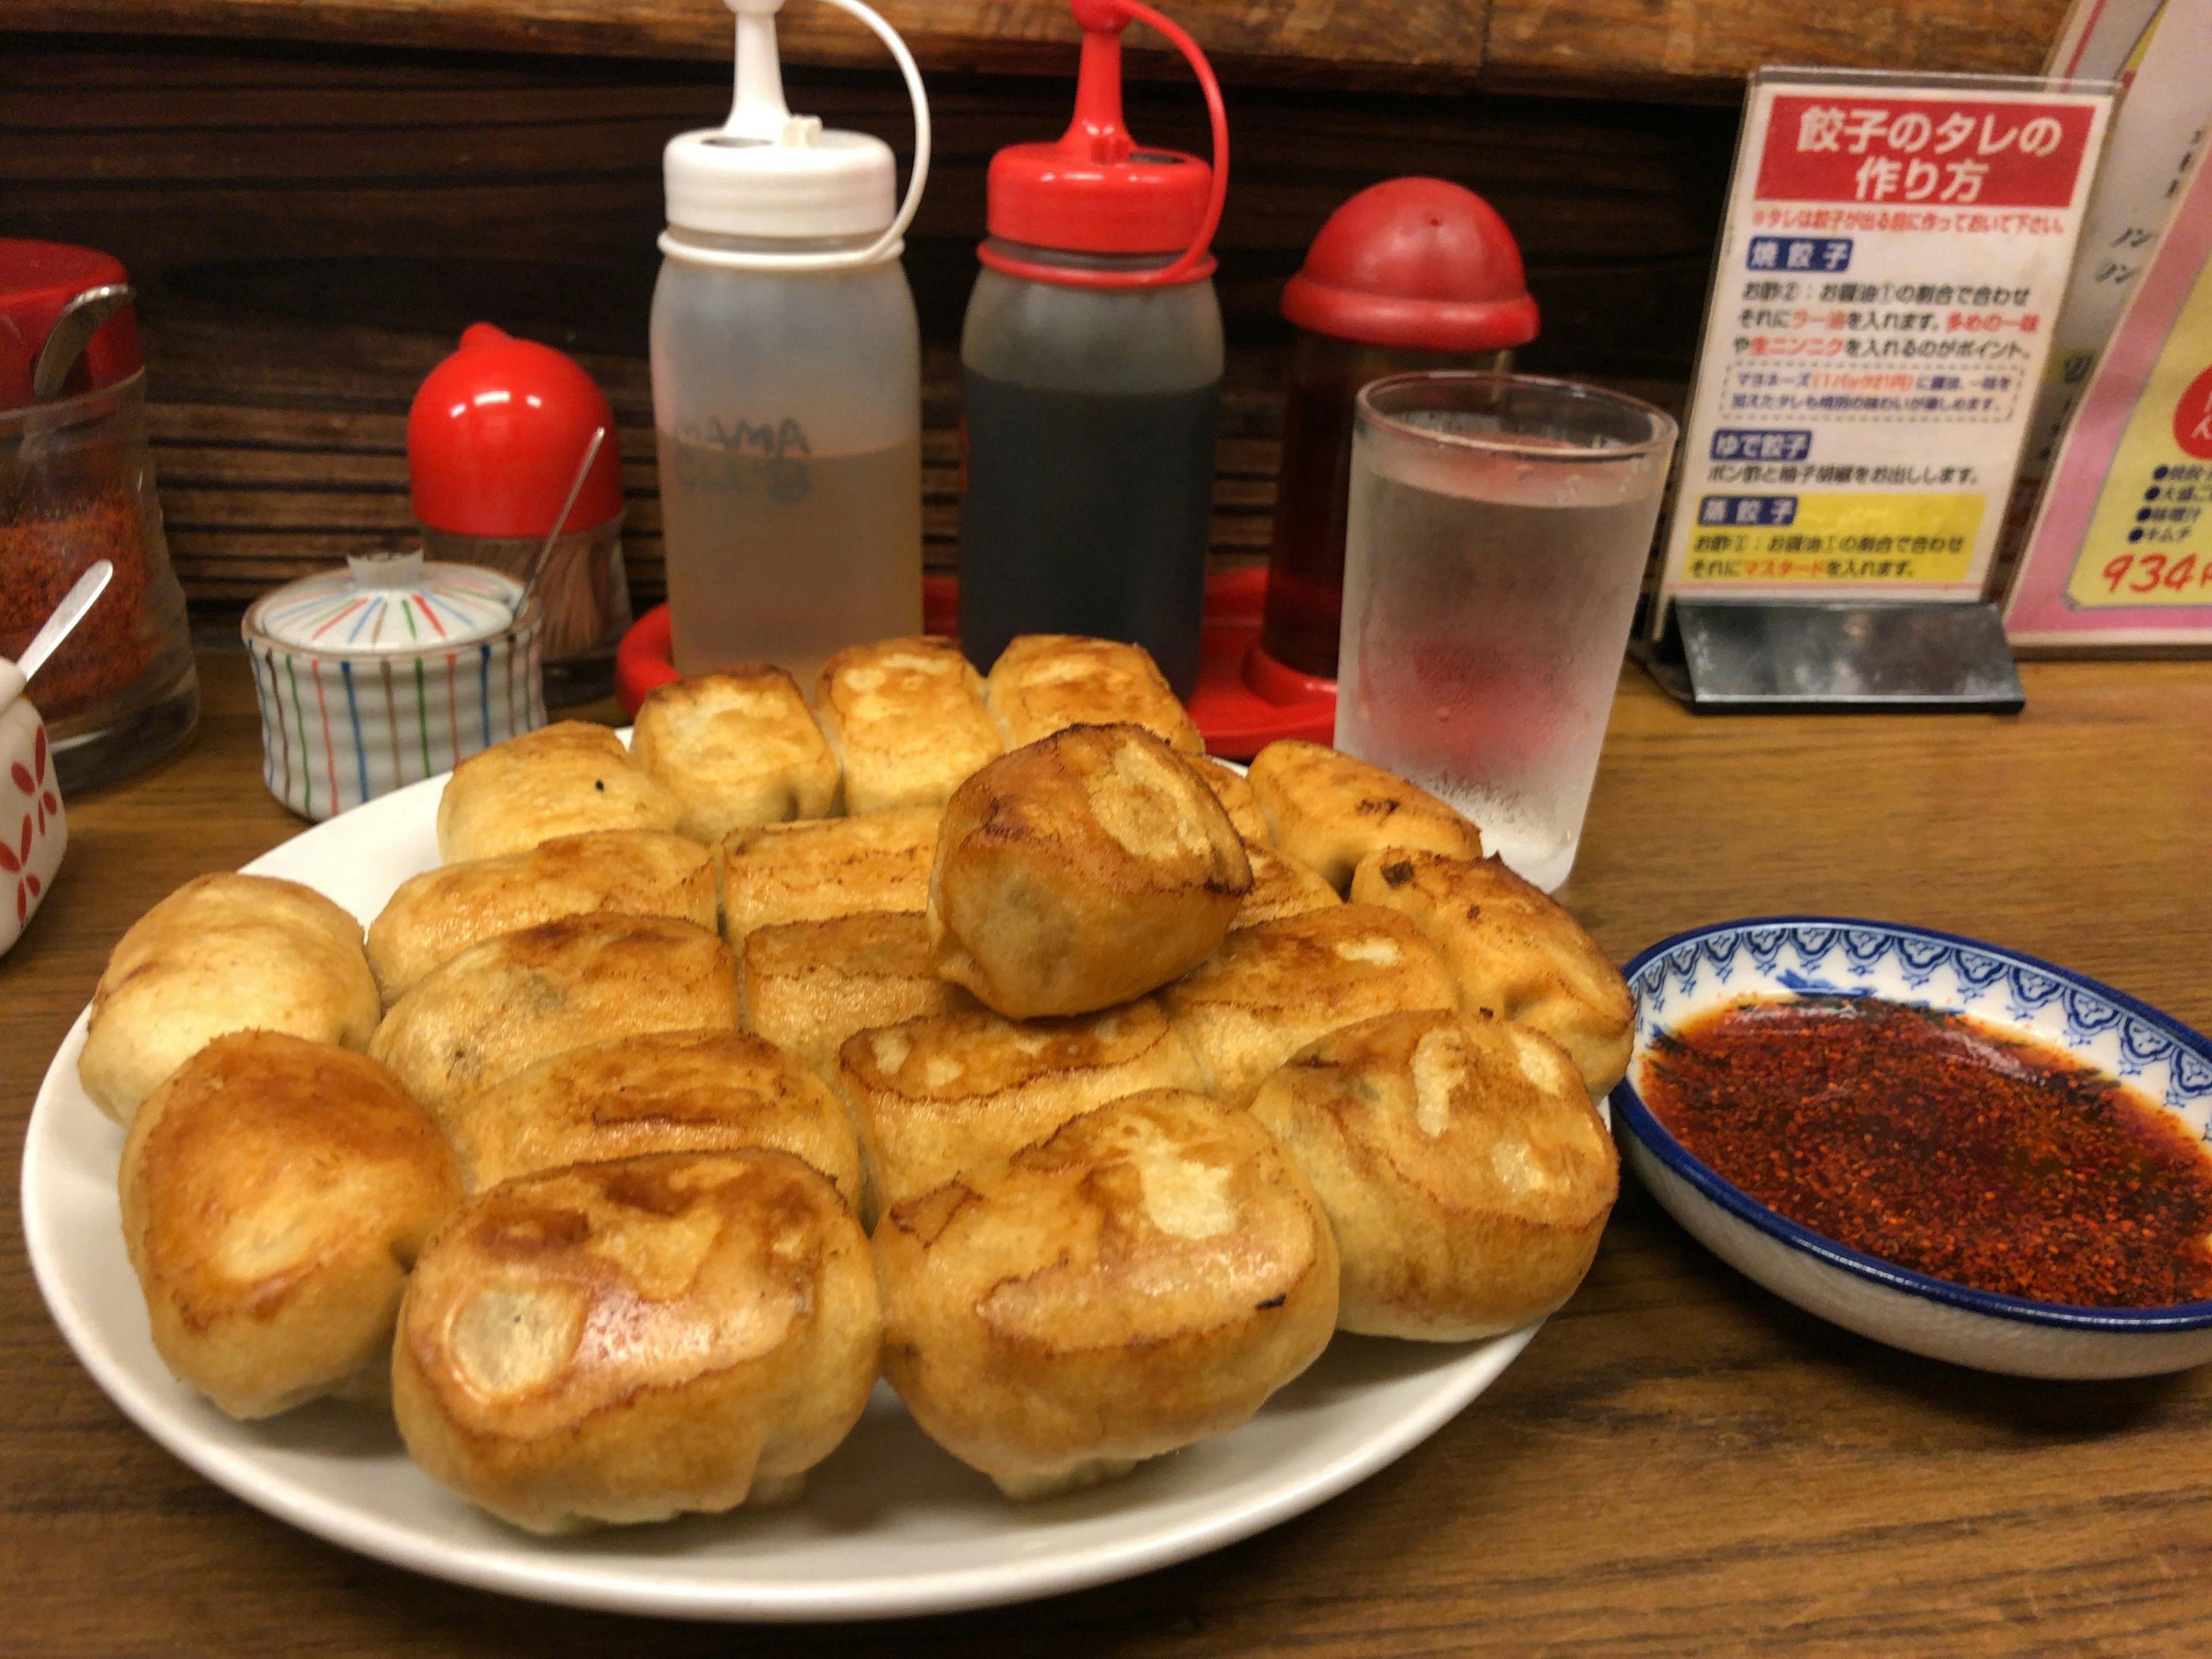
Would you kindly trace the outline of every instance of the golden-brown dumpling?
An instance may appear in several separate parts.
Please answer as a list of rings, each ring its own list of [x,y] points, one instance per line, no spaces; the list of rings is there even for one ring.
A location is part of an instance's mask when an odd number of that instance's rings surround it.
[[[547,1169],[653,1152],[769,1147],[791,1152],[825,1176],[857,1211],[864,1200],[859,1145],[846,1112],[817,1074],[769,1041],[748,1032],[722,1030],[648,1032],[596,1042],[556,1054],[451,1106],[446,1125],[471,1192]]]
[[[381,1006],[362,948],[360,923],[340,906],[301,884],[262,876],[217,872],[195,878],[155,904],[118,940],[95,989],[77,1074],[88,1097],[111,1118],[127,1126],[143,1098],[206,1043],[223,1033],[249,1029],[271,1030],[358,1049],[368,1046]]]
[[[1015,1497],[1041,1497],[1121,1474],[1139,1461],[1237,1427],[1322,1352],[1337,1318],[1338,1267],[1332,1234],[1310,1188],[1255,1119],[1199,1095],[1164,1090],[1124,1098],[1073,1120],[1048,1139],[888,1210],[874,1237],[886,1318],[884,1370],[925,1432]]]
[[[780,667],[752,664],[717,672],[691,676],[653,688],[638,709],[632,744],[636,762],[684,803],[679,831],[711,844],[735,828],[821,817],[833,810],[840,782],[838,764],[791,676]]]
[[[544,1534],[795,1499],[806,1471],[834,1450],[861,1413],[877,1370],[881,1316],[866,1239],[843,1200],[819,1173],[786,1152],[749,1151],[659,1154],[571,1167],[507,1182],[471,1199],[422,1254],[406,1292],[393,1358],[393,1411],[410,1454],[440,1483],[516,1526]]]
[[[675,830],[683,816],[683,803],[638,766],[611,730],[586,722],[563,720],[501,742],[459,763],[440,797],[435,833],[442,861],[462,862],[520,851],[555,837],[607,830]]]
[[[376,1030],[369,1052],[391,1067],[441,1127],[457,1103],[554,1054],[616,1036],[654,1030],[733,1030],[736,1024],[734,959],[717,935],[690,923],[660,918],[596,915],[562,918],[471,945],[432,972],[395,1003]]]
[[[717,915],[713,854],[697,841],[665,830],[605,830],[556,838],[520,852],[441,866],[404,881],[368,929],[367,956],[386,1004],[395,1000],[424,975],[471,944],[562,916],[600,912],[670,916],[713,929]]]
[[[832,1076],[863,1138],[880,1203],[896,1202],[1051,1133],[1070,1118],[1119,1097],[1157,1087],[1199,1088],[1203,1078],[1188,1047],[1150,999],[1084,1016],[1014,1023],[985,1011],[938,1015],[856,1034],[841,1049]]]
[[[1335,890],[1314,870],[1282,850],[1248,839],[1246,848],[1254,882],[1232,921],[1232,930],[1339,905],[1343,902]]]
[[[932,963],[927,921],[922,912],[878,912],[758,927],[745,935],[739,958],[741,1023],[827,1076],[843,1042],[859,1031],[934,1014],[971,1009],[978,1006],[966,989],[936,976]]]
[[[1319,872],[1340,893],[1347,891],[1354,867],[1367,854],[1386,846],[1419,848],[1478,860],[1484,855],[1480,833],[1474,823],[1436,796],[1385,769],[1316,743],[1284,738],[1264,747],[1251,763],[1249,777],[1265,817],[1271,842]]]
[[[1267,1079],[1250,1109],[1311,1182],[1331,1220],[1343,1264],[1340,1328],[1361,1333],[1450,1342],[1498,1334],[1551,1312],[1568,1299],[1588,1268],[1618,1190],[1617,1155],[1570,1059],[1547,1038],[1504,1021],[1444,1012],[1389,1014],[1340,1030],[1309,1048]]]
[[[1012,750],[1075,724],[1132,723],[1148,730],[1172,748],[1193,757],[1204,753],[1204,740],[1147,651],[1139,645],[1081,635],[1039,634],[1017,636],[1005,647],[987,678],[985,700]]]
[[[1309,1042],[1346,1024],[1398,1009],[1450,1009],[1456,1005],[1451,981],[1436,951],[1406,917],[1378,907],[1351,904],[1321,908],[1236,930],[1211,957],[1159,994],[1159,1000],[1205,1068],[1207,1091],[1231,1103],[1244,1104],[1268,1073]]]
[[[1352,887],[1354,901],[1388,906],[1409,916],[1440,951],[1455,981],[1462,1009],[1523,1024],[1557,1042],[1575,1061],[1593,1097],[1607,1093],[1625,1073],[1633,1037],[1634,1004],[1624,978],[1565,908],[1494,858],[1477,860],[1407,851],[1370,854],[1358,867]]]
[[[1003,740],[982,702],[982,681],[952,639],[927,635],[891,639],[848,647],[828,659],[818,677],[816,698],[820,723],[843,768],[845,810],[854,815],[915,805],[940,807],[966,777],[1004,750]]]
[[[777,923],[819,920],[872,911],[921,911],[925,907],[940,812],[933,806],[895,809],[857,817],[735,831],[722,842],[720,854],[724,932],[733,946],[740,946],[753,928]]]
[[[1075,1013],[1106,1007],[1144,994],[1202,959],[1222,939],[1252,881],[1248,857],[1224,808],[1190,767],[1161,741],[1139,727],[1074,726],[993,762],[961,787],[945,809],[929,884],[929,916],[938,972],[969,988],[987,1006],[1013,1018]]]
[[[1249,778],[1243,773],[1206,755],[1188,756],[1190,763],[1216,795],[1242,837],[1248,844],[1266,842],[1267,836],[1265,819]]]
[[[263,1418],[329,1394],[380,1398],[386,1384],[394,1322],[409,1267],[460,1197],[451,1153],[434,1127],[386,1067],[356,1052],[276,1032],[255,1030],[221,1036],[198,1051],[149,1097],[132,1122],[120,1160],[119,1195],[125,1243],[144,1294],[155,1347],[172,1371],[234,1418]]]

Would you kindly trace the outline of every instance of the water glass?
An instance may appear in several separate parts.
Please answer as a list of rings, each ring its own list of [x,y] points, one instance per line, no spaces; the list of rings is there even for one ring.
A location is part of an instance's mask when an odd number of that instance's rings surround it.
[[[1633,398],[1567,382],[1515,374],[1447,372],[1393,376],[1368,384],[1357,398],[1351,471],[1336,744],[1419,783],[1468,814],[1511,868],[1548,891],[1565,879],[1574,859],[1678,428],[1666,413]]]

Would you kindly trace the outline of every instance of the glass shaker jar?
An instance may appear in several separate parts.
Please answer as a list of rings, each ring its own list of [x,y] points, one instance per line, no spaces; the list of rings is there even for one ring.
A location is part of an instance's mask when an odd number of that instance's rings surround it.
[[[1377,184],[1349,198],[1324,224],[1281,298],[1282,314],[1300,330],[1290,370],[1261,650],[1301,674],[1334,679],[1337,672],[1354,398],[1363,385],[1390,374],[1437,369],[1507,370],[1512,349],[1535,337],[1538,309],[1526,291],[1520,252],[1503,219],[1476,193],[1443,179],[1409,176]]]
[[[24,694],[46,722],[56,776],[65,795],[117,780],[149,765],[185,743],[196,726],[199,697],[182,593],[170,566],[148,441],[143,378],[134,318],[127,301],[92,334],[54,395],[40,402],[33,392],[33,369],[58,319],[81,294],[126,282],[124,266],[107,254],[60,244],[0,239],[0,657],[15,658],[85,568],[103,557],[115,567],[108,589]]]
[[[536,599],[542,623],[545,702],[561,707],[603,697],[612,690],[614,651],[632,618],[622,540],[624,506],[614,416],[604,393],[583,367],[554,348],[510,336],[488,322],[466,328],[455,350],[427,375],[410,406],[407,431],[411,506],[422,528],[423,551],[433,562],[478,565],[526,580],[559,517],[595,428],[605,433],[538,575]]]

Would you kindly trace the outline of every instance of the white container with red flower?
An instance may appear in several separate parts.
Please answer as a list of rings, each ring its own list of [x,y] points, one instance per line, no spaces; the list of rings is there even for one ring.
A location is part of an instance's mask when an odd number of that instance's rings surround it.
[[[67,839],[65,817],[53,772],[46,728],[37,711],[23,696],[26,678],[13,662],[0,658],[0,953],[5,953],[19,938],[51,888],[64,853]]]

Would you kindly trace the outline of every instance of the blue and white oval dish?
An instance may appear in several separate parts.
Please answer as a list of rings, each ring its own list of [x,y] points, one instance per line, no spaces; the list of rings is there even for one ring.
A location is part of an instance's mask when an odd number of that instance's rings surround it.
[[[1624,969],[1637,1006],[1635,1042],[1626,1077],[1610,1097],[1626,1161],[1668,1213],[1715,1254],[1774,1293],[1834,1323],[1899,1349],[1982,1370],[2042,1378],[2104,1378],[2166,1373],[2212,1359],[2212,1301],[2151,1309],[2081,1308],[1988,1292],[1911,1271],[1833,1242],[1790,1220],[1725,1180],[1686,1150],[1645,1105],[1640,1089],[1654,1042],[1697,1018],[1751,996],[1863,995],[1968,1016],[2057,1048],[2158,1104],[2199,1143],[2212,1142],[2212,1042],[2169,1017],[2102,983],[2027,955],[1930,929],[1833,917],[1782,916],[1731,921],[1677,934],[1643,951]]]

